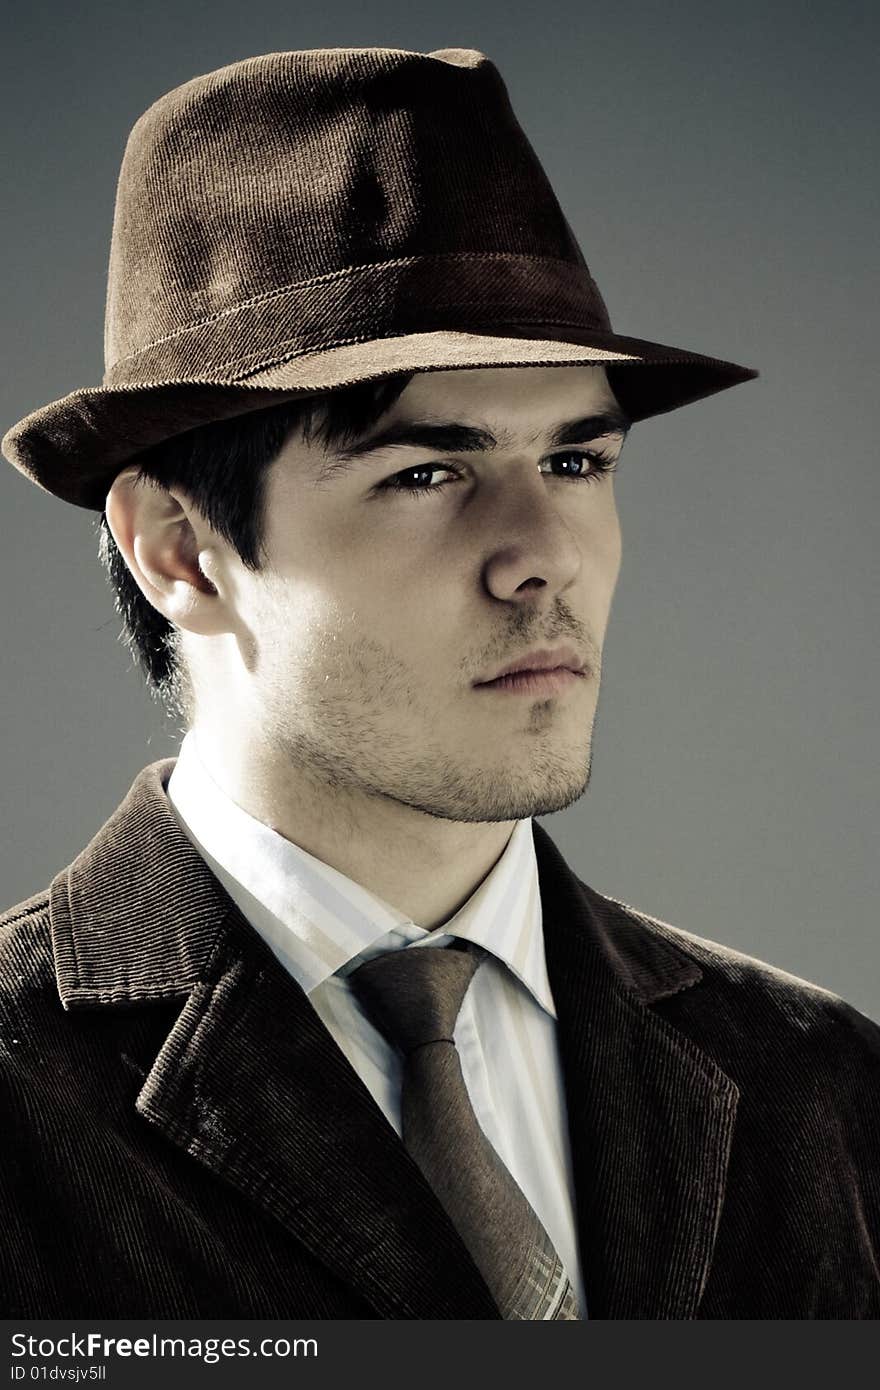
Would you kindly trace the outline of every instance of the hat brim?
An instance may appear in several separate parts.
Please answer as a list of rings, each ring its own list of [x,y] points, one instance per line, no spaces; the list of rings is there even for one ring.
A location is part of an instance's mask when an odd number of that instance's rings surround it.
[[[501,329],[491,335],[441,330],[350,344],[270,362],[234,381],[182,379],[79,390],[28,415],[7,432],[0,447],[5,458],[43,489],[72,504],[102,512],[113,476],[128,462],[148,448],[197,426],[247,413],[300,397],[401,373],[500,367],[603,365],[621,409],[634,422],[676,409],[758,376],[754,369],[662,344],[607,332],[547,326],[543,331],[560,332],[560,338],[525,336],[519,331]]]

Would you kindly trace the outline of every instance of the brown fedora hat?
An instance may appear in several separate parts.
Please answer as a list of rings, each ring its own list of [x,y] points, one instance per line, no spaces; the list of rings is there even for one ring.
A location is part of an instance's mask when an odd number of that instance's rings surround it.
[[[73,504],[101,511],[115,472],[144,450],[187,429],[296,398],[398,373],[467,368],[604,364],[621,407],[635,421],[673,409],[757,376],[756,371],[722,360],[613,332],[606,307],[538,159],[512,110],[504,82],[490,59],[474,49],[445,49],[426,54],[386,48],[330,48],[256,56],[193,79],[162,97],[136,122],[128,141],[119,177],[109,266],[103,384],[73,393],[26,416],[2,440],[3,455],[41,487]]]

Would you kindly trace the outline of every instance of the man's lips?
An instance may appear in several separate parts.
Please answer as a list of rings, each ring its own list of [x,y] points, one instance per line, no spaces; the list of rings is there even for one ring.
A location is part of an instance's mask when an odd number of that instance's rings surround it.
[[[558,667],[550,669],[526,670],[507,674],[492,681],[475,685],[475,689],[495,693],[505,693],[539,697],[558,694],[571,688],[586,679],[586,673],[582,671],[574,671],[567,667]]]
[[[563,646],[555,649],[536,649],[512,661],[489,677],[474,683],[478,685],[489,684],[506,676],[528,672],[548,672],[562,669],[578,674],[582,674],[586,664],[573,647]]]

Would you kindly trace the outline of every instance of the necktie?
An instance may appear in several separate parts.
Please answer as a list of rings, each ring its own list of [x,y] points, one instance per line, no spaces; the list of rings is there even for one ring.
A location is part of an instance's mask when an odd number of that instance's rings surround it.
[[[403,1141],[437,1195],[465,1243],[505,1319],[579,1320],[577,1303],[562,1262],[538,1216],[479,1125],[466,1088],[453,1032],[462,1000],[483,956],[471,948],[410,947],[381,953],[349,974],[348,982],[379,1031],[405,1055],[401,1099]]]

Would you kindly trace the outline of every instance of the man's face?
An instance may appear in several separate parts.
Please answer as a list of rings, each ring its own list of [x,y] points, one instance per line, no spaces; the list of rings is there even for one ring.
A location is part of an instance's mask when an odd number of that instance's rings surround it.
[[[466,426],[492,435],[497,447],[464,450],[459,439],[384,448],[343,466],[336,451],[292,437],[266,475],[266,567],[256,574],[242,568],[236,582],[246,677],[246,720],[262,748],[329,787],[378,794],[437,817],[460,821],[507,821],[562,809],[582,794],[589,780],[592,732],[597,703],[603,642],[622,556],[612,478],[588,454],[615,462],[625,431],[589,424],[555,445],[552,435],[575,420],[621,414],[601,367],[441,371],[418,374],[364,440],[404,424]],[[587,669],[553,694],[478,686],[529,651],[572,646]]]

